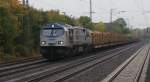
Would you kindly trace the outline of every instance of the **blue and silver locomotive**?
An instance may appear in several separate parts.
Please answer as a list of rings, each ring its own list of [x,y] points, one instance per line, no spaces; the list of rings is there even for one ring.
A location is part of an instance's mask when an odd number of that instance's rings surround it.
[[[63,24],[53,23],[52,23],[45,25],[41,30],[40,37],[40,41],[41,53],[43,56],[44,57],[50,60],[53,60],[67,55],[69,56],[77,54],[84,51],[89,51],[91,49],[92,41],[91,35],[91,31],[85,28],[80,27],[76,26],[72,26]]]

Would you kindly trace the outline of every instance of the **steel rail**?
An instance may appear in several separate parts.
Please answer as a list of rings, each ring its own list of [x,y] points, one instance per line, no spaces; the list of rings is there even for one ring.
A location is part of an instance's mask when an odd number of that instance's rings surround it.
[[[108,56],[101,57],[93,56],[93,59],[92,57],[88,58],[87,58],[84,60],[73,63],[70,64],[62,67],[58,69],[56,69],[49,71],[49,73],[45,75],[44,73],[43,75],[39,77],[31,78],[32,79],[28,78],[29,79],[25,78],[28,79],[25,81],[31,81],[29,82],[38,81],[45,78],[49,76],[52,76],[60,73],[71,69],[81,65],[83,65],[87,63],[91,62],[95,60],[100,60],[98,62],[94,63],[91,65],[90,65],[87,67],[83,69],[69,75],[63,78],[56,80],[56,82],[61,82],[61,81],[70,77],[77,73],[78,73],[85,70],[86,69],[87,69],[94,66],[94,65],[98,65],[96,64],[101,63],[112,58],[116,56],[122,52],[123,52],[132,48],[136,46],[137,45],[133,46],[133,45],[129,47],[119,51],[119,52],[107,55]],[[26,79],[22,79],[21,81],[25,80]]]
[[[139,54],[140,52],[141,54],[141,51],[145,49],[144,46],[141,48],[133,55],[121,65],[113,72],[100,82],[111,82],[125,69]],[[144,67],[146,61],[148,57],[148,54],[150,50],[150,48],[147,49],[149,50],[145,53],[147,53],[145,59],[144,57],[144,61],[140,68],[140,69],[135,77],[134,82],[139,82],[140,77]]]

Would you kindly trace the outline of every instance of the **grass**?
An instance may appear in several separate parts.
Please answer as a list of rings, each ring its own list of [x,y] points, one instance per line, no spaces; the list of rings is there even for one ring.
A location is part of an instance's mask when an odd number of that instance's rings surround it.
[[[38,53],[32,52],[34,53],[23,56],[19,54],[15,53],[17,54],[5,54],[1,52],[0,53],[0,63],[10,62],[14,62],[20,60],[27,59],[25,58],[30,58],[39,57],[41,55]]]

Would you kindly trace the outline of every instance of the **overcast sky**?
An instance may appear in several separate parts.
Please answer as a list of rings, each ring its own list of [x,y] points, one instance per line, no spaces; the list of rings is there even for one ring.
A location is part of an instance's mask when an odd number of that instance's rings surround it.
[[[101,21],[105,22],[109,22],[110,20],[110,10],[111,8],[114,9],[113,12],[113,20],[117,19],[117,18],[121,17],[125,18],[126,21],[135,28],[135,27],[139,27],[142,28],[146,26],[150,25],[150,0],[92,0],[93,7],[93,11],[95,12],[93,15],[93,21],[96,22]],[[71,15],[75,17],[84,16],[89,16],[89,0],[29,0],[30,5],[36,8],[45,10],[49,10],[53,9],[60,10],[62,12],[66,12],[67,15],[71,16]],[[121,11],[127,11],[123,13],[118,13]],[[144,14],[143,12],[144,10]]]

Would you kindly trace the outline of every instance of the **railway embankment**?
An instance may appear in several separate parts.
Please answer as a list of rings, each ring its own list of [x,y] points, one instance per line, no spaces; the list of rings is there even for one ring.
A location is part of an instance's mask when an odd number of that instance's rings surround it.
[[[115,47],[114,49],[110,49],[102,51],[100,51],[96,53],[92,53],[87,56],[82,56],[74,57],[54,62],[49,62],[44,59],[39,59],[31,61],[14,64],[6,65],[2,65],[0,71],[0,81],[5,82],[100,82],[104,79],[115,70],[119,67],[126,61],[132,57],[133,60],[137,57],[142,55],[135,54],[144,52],[145,49],[145,54],[148,50],[148,48],[140,47],[144,45],[141,43],[132,43],[134,44],[122,45],[124,46]],[[147,59],[148,55],[144,55],[139,59],[142,60],[138,62],[142,62],[143,57],[144,58]],[[141,67],[145,69],[145,65]],[[144,73],[145,72],[140,72],[140,74]],[[144,61],[145,63],[148,61]]]

